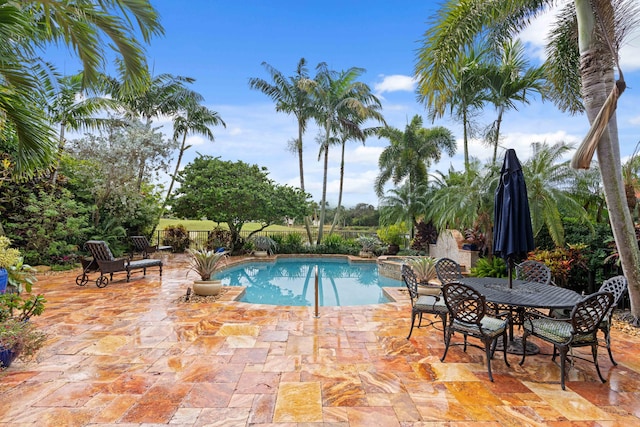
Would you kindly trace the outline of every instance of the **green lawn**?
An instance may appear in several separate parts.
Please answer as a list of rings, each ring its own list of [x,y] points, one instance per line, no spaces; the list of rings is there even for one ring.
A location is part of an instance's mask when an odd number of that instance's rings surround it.
[[[157,229],[162,230],[169,226],[181,224],[189,231],[208,231],[213,229],[218,224],[209,220],[188,220],[166,219],[161,219]],[[271,225],[265,230],[270,231],[304,231],[304,227],[289,227],[282,225]],[[252,231],[261,227],[258,223],[246,223],[243,227],[242,231]],[[226,223],[222,223],[220,227],[227,229]]]

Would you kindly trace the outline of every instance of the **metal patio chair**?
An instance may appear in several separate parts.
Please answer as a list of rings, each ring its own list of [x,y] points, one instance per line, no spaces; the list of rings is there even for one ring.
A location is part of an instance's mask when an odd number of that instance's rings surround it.
[[[551,343],[554,347],[552,360],[555,361],[556,355],[560,354],[561,387],[565,391],[565,370],[567,354],[572,348],[590,346],[594,364],[599,377],[602,382],[606,382],[599,369],[597,354],[598,344],[597,334],[600,324],[607,315],[613,304],[614,298],[610,292],[597,292],[586,297],[575,305],[571,312],[569,319],[560,319],[545,316],[539,313],[531,312],[526,313],[526,317],[523,325],[524,332],[523,337],[523,345],[526,345],[526,341],[529,336],[534,336],[544,341]],[[526,355],[524,351],[519,365],[524,363]],[[581,358],[577,356],[572,355],[573,358]]]
[[[432,314],[441,318],[444,333],[446,326],[448,309],[444,302],[442,295],[420,295],[418,291],[418,281],[414,272],[409,265],[403,264],[401,269],[402,273],[402,278],[406,285],[410,296],[412,307],[411,328],[407,340],[411,337],[412,331],[414,327],[416,316],[419,320],[417,327],[421,327],[423,313]],[[427,326],[434,325],[434,321],[431,321]]]

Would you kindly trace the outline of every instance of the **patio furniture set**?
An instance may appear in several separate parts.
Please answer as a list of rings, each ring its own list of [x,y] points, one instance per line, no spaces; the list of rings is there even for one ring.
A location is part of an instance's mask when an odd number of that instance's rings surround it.
[[[520,365],[524,363],[527,355],[537,353],[537,347],[526,341],[532,336],[553,345],[552,361],[560,354],[561,386],[565,390],[565,366],[570,352],[573,359],[581,359],[570,351],[576,347],[590,347],[595,367],[601,381],[606,382],[599,369],[597,350],[599,345],[598,332],[602,330],[605,345],[612,363],[616,365],[611,350],[610,328],[613,311],[627,289],[627,282],[624,276],[616,276],[605,281],[597,292],[587,296],[553,285],[548,267],[536,261],[526,261],[516,267],[516,279],[464,277],[457,262],[444,257],[436,263],[437,276],[442,284],[442,294],[434,296],[419,295],[418,284],[409,266],[403,265],[402,276],[411,296],[412,310],[412,320],[408,340],[415,325],[415,317],[419,319],[417,327],[421,327],[423,313],[434,315],[441,320],[444,332],[445,349],[441,361],[445,361],[454,333],[463,335],[463,342],[454,345],[463,345],[466,353],[468,336],[480,340],[483,345],[469,344],[484,349],[489,379],[493,381],[491,363],[495,350],[501,347],[506,365],[510,367],[506,352],[521,354]],[[520,345],[512,345],[519,340],[513,337],[513,325],[521,327],[523,332]],[[545,315],[541,310],[548,310]],[[425,326],[436,324],[432,322]]]

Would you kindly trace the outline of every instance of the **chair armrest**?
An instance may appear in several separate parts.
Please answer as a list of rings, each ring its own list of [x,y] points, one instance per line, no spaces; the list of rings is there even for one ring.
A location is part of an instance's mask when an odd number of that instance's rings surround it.
[[[125,267],[125,263],[127,259],[123,258],[119,258],[114,260],[109,261],[105,261],[97,260],[98,265],[101,273],[110,273],[115,272],[124,271]]]

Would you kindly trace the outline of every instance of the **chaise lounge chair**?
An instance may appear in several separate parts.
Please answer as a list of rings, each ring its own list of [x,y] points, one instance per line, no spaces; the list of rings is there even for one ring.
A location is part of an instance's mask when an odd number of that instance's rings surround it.
[[[159,273],[162,277],[162,261],[159,259],[145,259],[132,261],[128,258],[115,258],[109,248],[105,241],[90,240],[85,243],[85,247],[92,255],[93,259],[89,262],[83,263],[84,267],[83,273],[76,278],[76,284],[83,286],[88,282],[87,272],[100,270],[100,275],[96,280],[96,286],[100,288],[107,286],[110,280],[113,280],[113,273],[120,272],[127,272],[127,277],[126,282],[130,281],[131,272],[135,270],[143,270],[143,275],[146,275],[146,269],[152,267],[159,267]]]
[[[158,245],[152,246],[149,242],[146,236],[131,236],[131,239],[134,246],[134,252],[138,252],[142,254],[144,260],[145,259],[149,258],[150,254],[154,253],[158,251],[168,250],[172,251],[174,247],[167,245]]]

